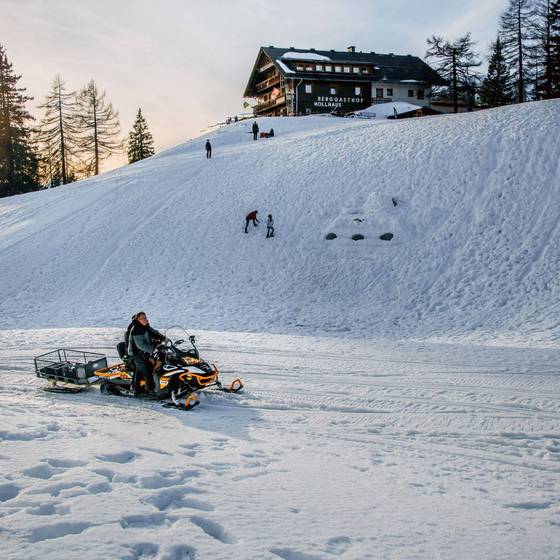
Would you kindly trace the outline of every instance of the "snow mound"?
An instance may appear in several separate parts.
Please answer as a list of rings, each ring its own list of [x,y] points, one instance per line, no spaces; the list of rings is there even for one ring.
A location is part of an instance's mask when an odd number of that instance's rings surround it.
[[[146,309],[157,326],[182,325],[195,329],[301,332],[423,337],[478,336],[488,339],[552,343],[560,334],[557,308],[560,303],[560,208],[558,190],[560,183],[560,101],[553,100],[474,113],[398,121],[345,119],[323,116],[257,119],[262,131],[274,127],[276,138],[252,141],[250,120],[229,125],[151,158],[89,180],[51,190],[0,200],[0,282],[3,294],[0,309],[3,327],[90,326],[124,325],[134,310]],[[244,215],[256,207],[262,224],[244,234]],[[277,236],[266,240],[266,214],[274,215]],[[213,159],[205,160],[204,143],[207,137],[213,142]],[[384,233],[394,233],[391,242],[378,239]],[[324,239],[329,232],[338,235],[334,240]]]
[[[385,119],[389,117],[393,117],[396,109],[398,114],[406,113],[423,108],[421,106],[404,102],[391,102],[389,103],[385,103],[373,104],[369,107],[360,111],[355,112],[356,115],[371,118]]]

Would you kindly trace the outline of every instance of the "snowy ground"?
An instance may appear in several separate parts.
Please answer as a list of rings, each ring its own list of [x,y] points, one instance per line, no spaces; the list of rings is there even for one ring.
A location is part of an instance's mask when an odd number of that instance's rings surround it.
[[[225,379],[240,376],[246,381],[246,392],[238,395],[210,394],[190,413],[161,408],[158,404],[100,395],[96,388],[83,395],[52,395],[38,389],[42,382],[31,376],[32,357],[55,346],[84,347],[114,355],[114,345],[122,333],[114,329],[63,329],[59,330],[0,331],[0,533],[4,559],[229,559],[462,559],[557,559],[560,548],[560,351],[552,349],[521,349],[417,342],[347,341],[326,338],[210,332],[197,333],[202,355],[221,366]]]
[[[204,158],[204,136],[140,162],[76,184],[0,200],[0,328],[88,327],[121,326],[136,310],[145,309],[157,324],[187,324],[189,328],[222,331],[253,331],[283,334],[406,337],[469,337],[473,340],[556,346],[560,340],[560,134],[560,99],[471,113],[395,121],[334,118],[326,116],[258,119],[262,131],[274,126],[276,137],[252,142],[249,120],[221,127],[209,135],[214,148],[212,160]],[[257,208],[264,222],[269,211],[275,217],[277,236],[267,241],[263,225],[244,234],[244,215]],[[384,233],[394,233],[391,242],[379,240]]]

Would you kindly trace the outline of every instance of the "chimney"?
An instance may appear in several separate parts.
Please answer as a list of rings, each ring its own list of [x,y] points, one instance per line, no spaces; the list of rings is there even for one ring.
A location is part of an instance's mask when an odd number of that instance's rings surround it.
[[[347,52],[351,53],[355,53],[355,48],[357,47],[353,46],[349,46],[348,48],[347,46]]]

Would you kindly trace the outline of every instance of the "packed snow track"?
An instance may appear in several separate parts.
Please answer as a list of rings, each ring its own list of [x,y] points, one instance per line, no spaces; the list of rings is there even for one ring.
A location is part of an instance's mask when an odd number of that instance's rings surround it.
[[[117,329],[0,331],[0,436],[1,442],[0,506],[3,558],[88,559],[110,558],[167,560],[253,558],[276,560],[414,558],[555,559],[560,548],[560,351],[405,341],[363,341],[291,336],[201,332],[197,338],[205,356],[218,363],[224,376],[242,376],[247,385],[244,393],[235,395],[208,392],[198,408],[187,413],[163,408],[158,404],[102,395],[95,389],[79,395],[46,394],[32,372],[32,357],[56,345],[87,348],[115,356],[114,347],[122,332]]]

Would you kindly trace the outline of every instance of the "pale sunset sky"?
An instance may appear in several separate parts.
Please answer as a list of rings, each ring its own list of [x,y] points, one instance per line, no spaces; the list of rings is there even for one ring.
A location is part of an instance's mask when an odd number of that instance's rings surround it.
[[[506,8],[507,0],[336,0],[311,1],[299,0],[263,1],[256,0],[0,0],[0,40],[17,74],[23,74],[20,83],[34,99],[28,106],[34,117],[41,118],[37,106],[44,100],[55,74],[61,74],[69,91],[81,88],[93,77],[119,112],[123,138],[129,134],[138,106],[142,108],[159,151],[201,134],[208,127],[242,111],[242,95],[260,45],[268,46],[345,50],[351,44],[358,50],[424,56],[427,36],[437,34],[453,40],[470,30],[484,61],[491,40],[495,39],[500,13]],[[126,157],[121,155],[104,164],[103,170],[124,164]]]

